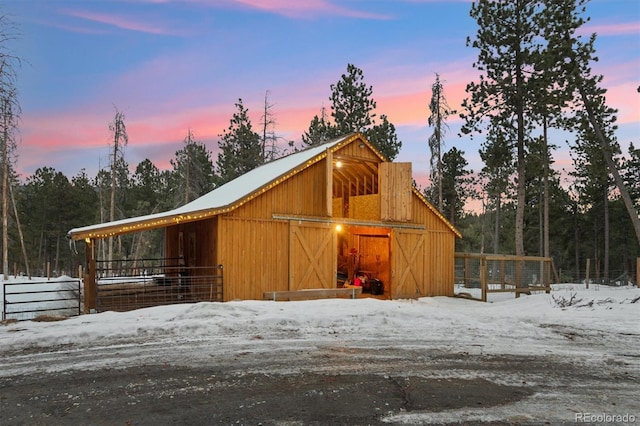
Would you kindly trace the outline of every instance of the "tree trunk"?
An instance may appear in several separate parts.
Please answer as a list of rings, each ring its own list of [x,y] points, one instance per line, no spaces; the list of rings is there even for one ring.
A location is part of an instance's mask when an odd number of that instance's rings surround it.
[[[515,246],[516,256],[525,256],[524,243],[524,215],[526,196],[526,189],[525,182],[526,178],[525,171],[525,132],[524,103],[523,92],[524,80],[521,48],[519,44],[515,46],[515,63],[516,95],[514,100],[515,104],[517,119],[517,199],[515,223]],[[520,21],[522,18],[518,15],[517,31],[519,32],[521,26]]]
[[[60,272],[59,266],[60,252],[60,238],[59,234],[56,238],[56,252],[54,264],[54,270],[56,274],[56,276],[59,276]]]
[[[580,68],[578,64],[575,51],[571,48],[570,60],[573,67],[573,75],[575,78],[575,83],[589,120],[601,148],[605,161],[610,172],[619,191],[634,228],[637,240],[640,245],[640,216],[636,210],[630,195],[619,172],[610,152],[610,144],[605,136],[601,127],[598,122],[589,97],[585,90],[584,83],[584,79],[580,73]],[[565,34],[565,41],[569,47],[573,45],[571,36],[568,31]]]
[[[494,230],[494,235],[493,250],[494,254],[499,254],[499,246],[500,226],[501,204],[501,194],[498,194],[495,201],[496,205],[495,217]]]
[[[439,89],[437,95],[438,97],[437,102],[438,108],[437,110],[436,127],[435,131],[437,136],[437,149],[436,147],[437,155],[437,172],[438,194],[439,211],[442,211],[443,207],[443,198],[442,177],[443,173],[442,156],[442,131],[441,126],[440,105],[440,92]]]
[[[526,189],[525,182],[526,178],[525,157],[525,134],[524,99],[523,93],[524,85],[523,62],[520,43],[515,48],[515,66],[516,92],[515,103],[517,119],[517,201],[515,223],[515,246],[516,256],[522,257],[525,255],[524,244],[524,214],[526,198]],[[521,278],[515,283],[516,287],[522,287],[526,286],[522,280],[524,276],[524,262],[519,260],[516,264],[516,276]],[[518,27],[516,31],[520,31],[522,17],[518,14]],[[516,297],[519,297],[520,293],[516,293]]]
[[[580,282],[580,255],[579,246],[580,248],[579,240],[579,236],[578,205],[575,201],[573,205],[574,225],[574,246],[575,266],[576,282]]]
[[[539,190],[538,208],[539,232],[539,249],[538,247],[539,256],[544,257],[544,235],[545,231],[544,222],[544,204],[543,200],[545,194],[543,194],[544,190],[544,185],[542,182],[538,184]],[[539,274],[538,276],[541,281],[544,274],[544,266],[545,266],[543,262],[539,262]],[[537,282],[534,280],[534,286]]]
[[[117,123],[115,132],[114,143],[113,156],[111,168],[111,183],[110,206],[109,221],[113,222],[115,219],[115,205],[116,183],[116,174],[118,146],[118,142],[119,138],[118,136]],[[108,265],[108,269],[110,272],[112,268],[113,254],[113,237],[110,236],[108,239],[107,256]]]
[[[8,148],[8,133],[6,119],[6,110],[4,116],[3,130],[2,153],[3,168],[2,173],[2,220],[3,228],[2,233],[3,255],[3,274],[5,282],[8,278],[8,268],[9,270],[8,261],[8,187],[9,175]],[[3,104],[3,110],[5,110],[6,103],[6,99]]]
[[[24,260],[27,277],[31,277],[28,259],[23,235],[20,222],[16,205],[13,193],[12,187],[13,186],[9,185],[9,190],[15,218],[17,226],[21,247],[22,253]]]
[[[608,191],[608,187],[606,184],[603,189],[604,189],[604,200],[603,198],[604,206],[604,240],[603,277],[607,285],[609,282],[609,266],[610,244],[610,219]]]
[[[634,206],[633,202],[621,176],[613,159],[610,150],[610,146],[607,141],[602,130],[597,121],[592,107],[591,106],[587,95],[582,85],[578,83],[578,89],[583,102],[591,124],[599,142],[605,161],[623,200],[627,211],[632,222],[638,243],[640,244],[640,216]]]
[[[543,177],[544,206],[543,219],[543,226],[544,232],[543,234],[544,246],[543,257],[550,257],[549,232],[549,168],[548,145],[547,118],[545,115],[543,123],[543,149],[544,153],[543,160],[544,164]]]

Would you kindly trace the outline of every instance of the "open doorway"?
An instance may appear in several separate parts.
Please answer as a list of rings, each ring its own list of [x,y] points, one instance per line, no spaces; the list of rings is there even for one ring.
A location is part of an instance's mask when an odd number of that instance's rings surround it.
[[[363,287],[363,295],[367,295],[382,298],[389,298],[391,293],[390,252],[390,229],[381,227],[351,226],[345,226],[343,230],[338,237],[338,258],[337,262],[338,270],[338,287],[354,285]]]

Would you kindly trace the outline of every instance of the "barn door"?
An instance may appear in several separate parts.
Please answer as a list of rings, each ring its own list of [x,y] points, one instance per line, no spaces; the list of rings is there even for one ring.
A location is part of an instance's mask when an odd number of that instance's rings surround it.
[[[394,229],[392,241],[392,296],[395,298],[406,298],[423,296],[424,281],[424,266],[425,236],[423,232],[417,230],[401,229]]]
[[[336,288],[337,248],[336,234],[330,224],[306,223],[290,222],[289,290],[296,290],[314,288]]]

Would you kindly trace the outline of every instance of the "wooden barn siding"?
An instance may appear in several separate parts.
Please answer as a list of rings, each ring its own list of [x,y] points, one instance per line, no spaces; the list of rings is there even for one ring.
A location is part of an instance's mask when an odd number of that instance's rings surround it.
[[[423,296],[453,296],[454,292],[454,245],[455,241],[449,232],[443,231],[428,231],[426,234],[424,257],[424,280],[422,290]]]
[[[416,194],[412,193],[412,222],[426,226],[426,229],[431,230],[443,231],[451,233],[453,239],[455,237],[453,232],[433,211],[428,208]]]
[[[317,216],[326,216],[327,191],[326,172],[324,163],[320,161],[288,179],[283,181],[272,189],[260,195],[233,211],[229,215],[235,217],[271,219],[274,214],[283,214]]]
[[[226,217],[221,217],[219,229],[219,258],[224,267],[224,300],[263,299],[263,292],[288,290],[289,226],[288,221]]]
[[[367,146],[359,147],[359,139],[352,142],[337,150],[333,154],[334,158],[341,156],[355,157],[379,162],[382,161],[379,156],[375,153]]]
[[[165,256],[172,263],[179,255],[179,233],[183,232],[183,255],[188,261],[189,251],[189,241],[190,235],[194,235],[196,239],[194,264],[189,266],[214,266],[218,264],[216,260],[216,228],[218,220],[216,216],[213,218],[171,226],[167,227],[165,233]],[[204,271],[202,273],[209,273]]]

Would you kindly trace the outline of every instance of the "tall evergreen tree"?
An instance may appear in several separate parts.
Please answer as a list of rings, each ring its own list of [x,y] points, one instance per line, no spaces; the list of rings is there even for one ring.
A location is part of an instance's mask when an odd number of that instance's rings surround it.
[[[430,153],[431,174],[430,175],[432,184],[438,187],[438,208],[441,212],[443,208],[442,179],[442,150],[444,146],[444,137],[448,128],[446,121],[448,116],[455,113],[449,106],[444,93],[444,88],[439,76],[436,72],[436,79],[432,87],[432,97],[429,105],[430,115],[428,119],[428,125],[433,127],[433,134],[429,137],[428,142]]]
[[[372,124],[375,113],[376,103],[372,96],[373,91],[372,86],[368,86],[364,81],[363,71],[352,64],[347,64],[347,73],[342,75],[340,80],[336,83],[329,86],[332,92],[330,99],[332,102],[331,108],[333,117],[338,134],[342,135],[353,132],[365,133]]]
[[[507,125],[498,125],[494,122],[488,130],[487,137],[479,153],[484,165],[480,175],[486,179],[487,183],[484,188],[494,212],[493,241],[493,253],[500,253],[500,239],[502,200],[507,193],[510,179],[514,171],[513,152],[514,129]]]
[[[152,214],[172,208],[176,205],[169,201],[170,193],[160,171],[149,159],[145,159],[137,165],[131,179],[131,199],[135,201],[132,206],[131,216],[137,216]],[[134,262],[133,267],[136,268],[138,259],[155,259],[163,257],[164,249],[163,239],[164,233],[161,229],[132,233],[131,244],[131,251]]]
[[[391,161],[396,157],[402,145],[395,132],[395,126],[389,122],[386,115],[381,116],[381,123],[375,123],[375,115],[376,103],[372,96],[373,90],[372,86],[368,86],[364,81],[363,71],[352,64],[347,64],[347,71],[336,84],[330,86],[332,93],[330,99],[332,103],[331,107],[334,124],[328,128],[335,136],[339,136],[354,132],[363,133],[376,147],[382,153]]]
[[[219,135],[220,139],[218,143],[220,150],[216,163],[216,184],[219,186],[230,181],[263,164],[262,151],[262,147],[260,141],[260,135],[253,131],[251,122],[248,116],[248,111],[243,105],[242,98],[235,105],[238,111],[232,115],[228,129]]]
[[[187,135],[184,140],[184,144],[183,148],[175,153],[175,159],[169,160],[173,168],[174,186],[176,190],[176,196],[174,200],[174,206],[185,204],[205,194],[214,188],[214,167],[211,158],[211,154],[203,143],[201,143],[194,138],[193,132],[189,130]]]
[[[624,171],[623,173],[625,185],[629,189],[630,195],[636,207],[640,209],[640,148],[637,148],[631,143],[628,149],[628,157],[624,162]]]
[[[371,143],[378,148],[378,150],[390,160],[393,160],[399,153],[402,143],[398,138],[396,132],[395,127],[384,114],[380,116],[381,123],[375,125],[367,132],[366,136]]]
[[[51,265],[55,272],[59,272],[64,263],[60,258],[68,256],[65,237],[67,232],[72,226],[73,209],[68,208],[71,204],[73,191],[69,180],[60,172],[52,168],[44,167],[36,170],[33,175],[29,177],[21,193],[21,222],[30,225],[25,228],[25,241],[27,245],[27,251],[35,257],[36,263],[36,272],[45,273],[47,262]]]
[[[16,38],[16,32],[14,24],[7,15],[0,15],[0,162],[2,166],[1,178],[2,182],[2,264],[4,279],[8,279],[9,260],[8,262],[9,242],[10,187],[12,172],[12,162],[16,149],[16,133],[18,126],[20,110],[20,105],[18,101],[16,84],[17,76],[17,68],[21,63],[20,58],[12,54],[7,44]]]
[[[301,138],[304,145],[309,146],[313,146],[322,144],[333,138],[338,136],[336,130],[329,121],[326,112],[326,108],[322,107],[320,116],[315,115],[310,124],[308,130],[304,132]]]
[[[513,122],[516,130],[516,150],[517,194],[515,232],[516,255],[525,255],[524,241],[525,179],[526,169],[525,158],[529,133],[534,124],[537,97],[544,70],[536,69],[535,64],[539,62],[541,54],[539,39],[541,35],[539,0],[516,0],[509,2],[482,0],[472,4],[470,15],[477,21],[478,29],[475,40],[468,39],[467,44],[479,50],[478,59],[474,67],[482,72],[479,82],[471,82],[466,89],[470,96],[463,103],[464,111],[462,115],[466,122],[462,129],[465,134],[480,131],[486,118],[494,119],[500,123]]]
[[[588,0],[545,0],[545,14],[548,24],[544,27],[545,31],[544,36],[548,42],[546,61],[540,65],[546,68],[555,67],[562,76],[557,82],[567,91],[575,95],[571,109],[576,112],[577,125],[584,130],[584,125],[579,123],[587,123],[592,129],[592,133],[600,148],[601,153],[623,201],[633,225],[638,243],[640,243],[640,215],[634,204],[614,159],[617,143],[615,136],[616,110],[607,106],[605,97],[606,89],[601,86],[602,76],[594,74],[591,68],[591,63],[597,60],[594,45],[597,34],[593,33],[587,42],[578,33],[587,20],[581,16],[586,12],[586,4]]]
[[[467,169],[468,163],[464,157],[464,152],[453,147],[443,155],[443,191],[444,213],[449,221],[453,224],[458,223],[462,215],[466,199],[474,195],[471,177],[472,171]]]

